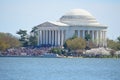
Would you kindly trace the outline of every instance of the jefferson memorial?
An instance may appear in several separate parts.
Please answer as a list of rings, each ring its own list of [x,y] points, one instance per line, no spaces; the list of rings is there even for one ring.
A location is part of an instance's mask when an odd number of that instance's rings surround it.
[[[38,30],[38,46],[48,45],[53,46],[63,46],[64,42],[68,39],[74,36],[75,35],[80,38],[83,38],[84,39],[87,34],[89,34],[93,43],[94,43],[98,46],[104,47],[102,46],[107,46],[106,35],[107,30],[107,26],[99,23],[99,22],[96,21],[95,17],[91,15],[88,11],[81,9],[74,9],[70,11],[63,15],[59,20],[54,22],[52,21],[48,21],[36,26],[38,28],[37,32]]]

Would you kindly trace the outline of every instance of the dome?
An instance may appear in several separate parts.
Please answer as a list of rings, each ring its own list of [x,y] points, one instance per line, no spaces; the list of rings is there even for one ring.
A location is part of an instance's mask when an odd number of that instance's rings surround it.
[[[99,24],[96,20],[94,16],[93,16],[87,11],[83,9],[74,9],[68,12],[60,18],[60,22],[65,23],[71,25],[98,25]]]
[[[72,10],[66,13],[65,15],[81,15],[86,16],[84,15],[88,16],[92,16],[89,12],[83,9],[72,9]]]

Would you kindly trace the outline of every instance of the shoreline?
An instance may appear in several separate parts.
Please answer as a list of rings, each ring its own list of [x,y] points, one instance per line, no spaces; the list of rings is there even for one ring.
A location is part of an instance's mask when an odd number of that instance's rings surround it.
[[[66,57],[67,56],[61,57],[63,56],[54,57],[50,57],[38,56],[0,56],[0,59],[2,57],[6,57],[17,58],[15,57],[24,58],[78,58],[82,59],[87,58],[101,58],[99,59],[104,58],[105,60],[105,58],[109,59],[108,58],[120,59],[120,57],[74,57],[70,56]]]

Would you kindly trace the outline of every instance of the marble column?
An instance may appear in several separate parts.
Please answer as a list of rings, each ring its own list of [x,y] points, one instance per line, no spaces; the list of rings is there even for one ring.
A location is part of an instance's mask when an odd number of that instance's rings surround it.
[[[45,30],[45,44],[47,44],[47,30]]]
[[[104,46],[104,34],[102,30],[102,46]]]
[[[88,34],[90,34],[90,30],[87,30]]]
[[[99,29],[98,33],[99,37],[98,41],[99,39],[99,47],[101,43],[101,34]]]
[[[102,38],[102,31],[100,31],[100,46],[102,46],[102,41],[103,43]]]
[[[92,40],[94,43],[94,36],[95,38],[94,34],[94,30],[92,30]]]
[[[98,36],[98,30],[96,30],[96,39],[97,47],[99,42],[98,38],[99,34]]]
[[[85,30],[83,30],[82,34],[83,32],[83,39],[85,39]]]
[[[53,43],[53,31],[51,29],[51,47]]]
[[[103,43],[103,47],[104,45],[104,31],[102,31],[102,36],[103,34],[102,38],[103,36],[103,41],[102,39]]]
[[[49,29],[48,32],[49,33],[48,36],[49,36],[48,41],[49,39],[48,44],[51,44],[51,39],[50,41],[51,37],[51,33]]]
[[[49,45],[49,30],[47,30],[48,32],[48,39],[47,40]]]
[[[50,31],[51,33],[50,32],[51,36],[51,43],[50,41],[52,47],[52,30]]]
[[[63,39],[63,44],[65,42],[66,38],[66,30],[63,31],[64,38]],[[80,37],[80,36],[79,35],[79,37]]]
[[[61,29],[60,31],[60,47],[61,45]]]
[[[55,29],[54,32],[54,39],[52,40],[54,40],[53,44],[55,47]]]
[[[44,44],[46,44],[46,30],[44,30]]]
[[[57,30],[55,30],[55,46],[57,46],[57,40],[58,42],[57,37]]]
[[[58,30],[58,46],[60,46],[60,30]]]
[[[40,30],[38,30],[38,47],[40,44]]]
[[[41,45],[42,41],[42,37],[41,39],[42,35],[41,30],[39,30],[39,35],[38,33],[39,37],[39,45]]]
[[[43,30],[41,30],[41,40],[42,38],[41,42],[41,46],[43,43]]]
[[[107,41],[106,34],[106,30],[105,32],[105,47],[107,47]]]
[[[43,44],[45,44],[45,30],[43,30]]]
[[[54,30],[52,30],[52,47],[54,44]]]
[[[81,29],[80,32],[80,38],[83,38],[83,33]]]
[[[78,30],[78,38],[80,38],[80,30]]]
[[[63,42],[64,38],[63,40],[64,37],[63,30],[61,30],[61,46],[63,46]]]
[[[104,45],[102,46],[106,46],[105,35],[105,31],[103,31],[104,39]]]

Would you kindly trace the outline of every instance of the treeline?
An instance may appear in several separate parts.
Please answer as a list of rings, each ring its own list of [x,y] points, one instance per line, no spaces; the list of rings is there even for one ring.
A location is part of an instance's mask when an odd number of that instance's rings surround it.
[[[0,51],[3,51],[9,48],[18,47],[21,45],[21,44],[17,38],[11,34],[9,33],[4,33],[0,32]]]
[[[6,33],[0,32],[0,51],[4,51],[10,48],[23,47],[33,46],[37,46],[37,28],[35,27],[33,27],[30,33],[32,34],[27,34],[27,30],[21,30],[21,29],[15,33],[19,35],[19,38],[17,38],[11,34],[10,33]]]
[[[120,35],[115,42],[115,40],[113,40],[107,39],[107,47],[112,49],[116,51],[120,50]]]
[[[31,34],[27,34],[27,30],[21,30],[21,29],[15,33],[19,35],[19,39],[12,35],[13,34],[8,33],[4,33],[0,32],[0,51],[3,51],[9,48],[17,47],[21,46],[24,47],[33,46],[37,46],[37,38],[38,34],[37,31],[37,27],[33,27],[30,33]],[[97,47],[92,41],[90,36],[89,34],[85,36],[85,39],[79,38],[78,39],[75,35],[71,38],[67,40],[66,41],[64,45],[64,48],[70,50],[77,50],[82,49],[80,50],[93,48]],[[116,51],[120,50],[120,36],[116,39],[118,40],[113,40],[107,39],[107,47],[112,49]]]

